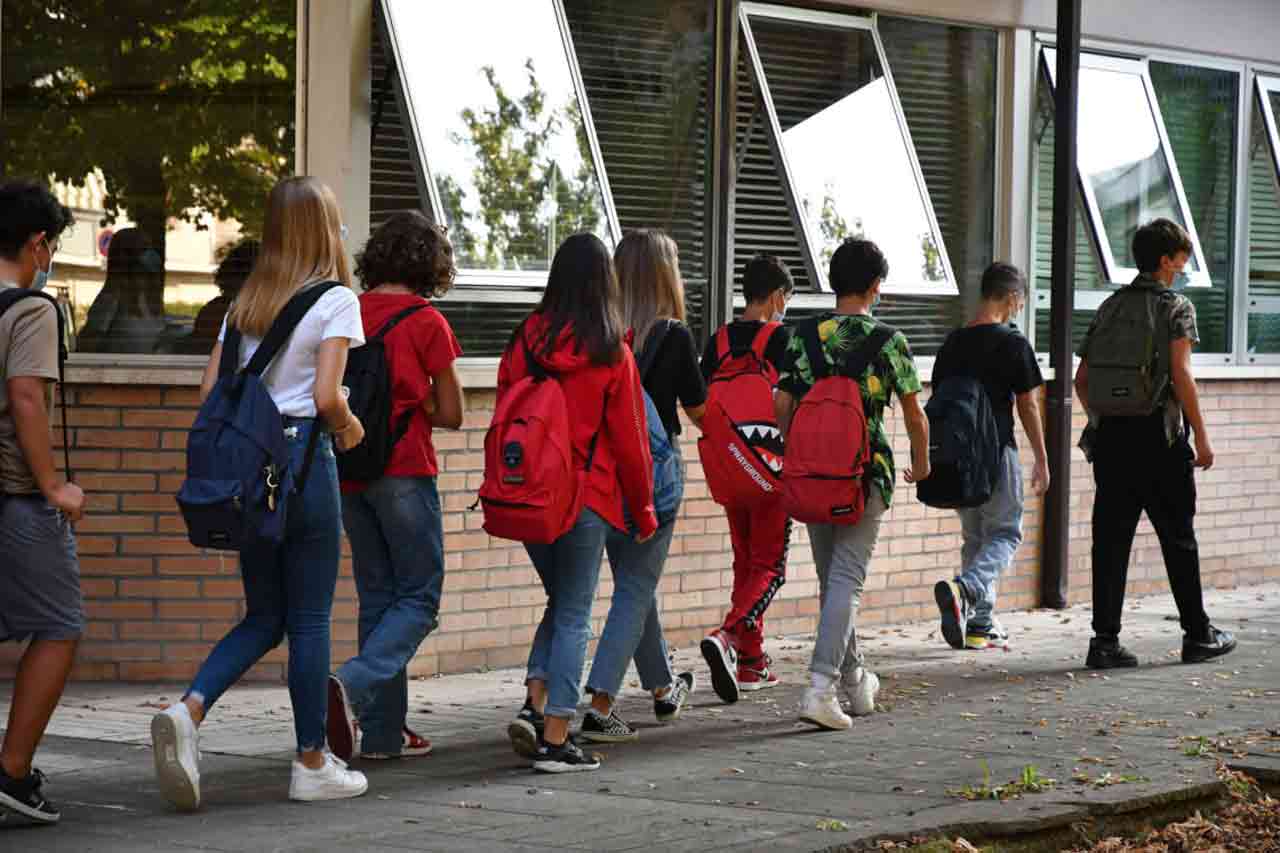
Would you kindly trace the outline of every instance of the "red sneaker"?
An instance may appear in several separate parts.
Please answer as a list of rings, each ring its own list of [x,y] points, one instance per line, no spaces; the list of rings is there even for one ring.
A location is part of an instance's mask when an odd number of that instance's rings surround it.
[[[702,641],[700,648],[710,670],[713,689],[722,701],[731,704],[739,699],[739,687],[736,675],[739,670],[736,650],[730,637],[725,631],[717,629]]]
[[[397,758],[418,757],[430,754],[432,745],[429,739],[421,736],[412,730],[407,725],[403,727],[402,738],[402,750],[398,753],[380,753],[376,752],[366,753],[362,752],[361,757],[366,759],[377,760],[388,760]]]
[[[739,689],[743,691],[753,691],[771,688],[776,686],[780,683],[778,678],[769,668],[771,660],[766,653],[756,658],[741,658],[738,665],[737,676]]]

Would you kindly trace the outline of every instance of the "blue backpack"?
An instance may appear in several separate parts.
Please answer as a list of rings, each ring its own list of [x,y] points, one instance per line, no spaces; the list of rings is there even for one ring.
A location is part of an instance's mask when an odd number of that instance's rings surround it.
[[[650,332],[637,360],[637,366],[641,381],[651,455],[653,461],[654,505],[659,524],[664,524],[674,518],[679,508],[683,493],[683,473],[681,459],[674,447],[652,398],[642,387],[669,331],[677,321],[661,318]]]
[[[244,370],[237,370],[243,335],[229,324],[225,333],[217,381],[196,416],[187,441],[187,475],[176,497],[187,526],[191,543],[199,548],[237,551],[255,543],[278,543],[283,540],[289,499],[302,490],[310,468],[320,430],[312,429],[301,470],[295,474],[291,469],[283,419],[262,380],[263,373],[311,307],[328,291],[342,285],[334,280],[313,285],[293,296],[276,318]]]

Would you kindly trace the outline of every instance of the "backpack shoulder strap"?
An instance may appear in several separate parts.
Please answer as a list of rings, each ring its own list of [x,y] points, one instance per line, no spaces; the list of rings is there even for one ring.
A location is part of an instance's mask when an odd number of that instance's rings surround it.
[[[382,340],[401,322],[410,316],[427,307],[427,303],[423,303],[410,306],[398,312],[387,321],[383,325],[367,342],[377,342]]]
[[[323,295],[335,288],[345,286],[336,281],[324,281],[306,288],[294,295],[276,317],[245,369],[248,374],[259,375],[265,371],[278,352],[286,343],[294,330],[304,317]],[[227,338],[231,338],[229,328]]]
[[[668,334],[678,321],[667,318],[660,318],[650,331],[637,359],[637,367],[642,384],[644,382],[655,361]]]
[[[48,293],[22,288],[12,288],[0,293],[0,316],[24,298],[40,298],[46,300],[54,308],[58,341],[58,376],[59,404],[62,414],[61,418],[64,456],[64,470],[66,478],[69,482],[74,481],[74,474],[71,466],[69,454],[70,443],[67,419],[66,386],[64,368],[68,354],[66,345],[65,324],[65,317],[56,299]]]
[[[719,329],[716,334],[716,347],[717,369],[722,362],[727,358],[731,350],[729,334],[729,327],[727,323]]]
[[[766,362],[765,355],[770,341],[774,333],[783,324],[776,322],[770,321],[764,323],[755,336],[751,345],[752,350],[762,365]]]
[[[797,331],[803,343],[814,381],[816,382],[830,375],[830,367],[827,362],[819,331],[820,319],[816,318],[803,323]]]
[[[855,379],[859,378],[863,372],[876,358],[884,347],[897,333],[896,328],[882,323],[877,323],[861,346],[851,351],[846,358],[842,371],[842,375]]]

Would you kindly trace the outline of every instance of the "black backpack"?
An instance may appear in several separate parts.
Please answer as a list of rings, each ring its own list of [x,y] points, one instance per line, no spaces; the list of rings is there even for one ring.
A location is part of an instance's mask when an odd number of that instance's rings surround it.
[[[53,305],[57,319],[57,329],[59,345],[58,352],[58,365],[59,379],[58,383],[60,406],[62,414],[62,424],[65,476],[68,482],[74,481],[69,455],[70,442],[68,429],[64,367],[68,354],[66,344],[65,317],[61,308],[53,297],[44,292],[15,287],[0,291],[0,316],[22,299],[31,297],[44,299]]]
[[[983,383],[975,375],[959,374],[945,379],[935,387],[925,409],[929,424],[930,476],[917,485],[917,498],[928,506],[939,508],[960,508],[980,506],[990,500],[997,484],[1002,447],[992,405]]]
[[[384,340],[387,334],[407,317],[429,306],[425,302],[404,309],[393,316],[362,346],[350,351],[343,381],[350,391],[348,403],[353,414],[360,419],[365,431],[362,443],[336,456],[341,480],[369,482],[382,478],[396,445],[408,430],[414,411],[405,412],[396,424],[392,424],[392,380]]]

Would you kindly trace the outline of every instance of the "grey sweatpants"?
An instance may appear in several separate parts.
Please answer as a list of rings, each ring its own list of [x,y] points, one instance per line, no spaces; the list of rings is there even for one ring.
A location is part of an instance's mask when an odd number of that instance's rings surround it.
[[[862,656],[857,646],[855,620],[870,562],[878,536],[881,522],[887,508],[878,490],[873,490],[867,501],[863,517],[856,525],[811,524],[807,526],[820,587],[820,618],[810,671],[839,679],[862,664]]]

